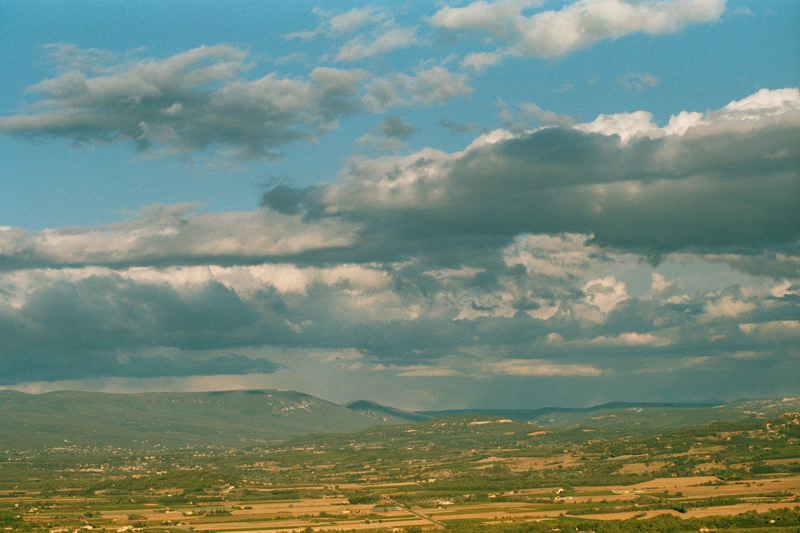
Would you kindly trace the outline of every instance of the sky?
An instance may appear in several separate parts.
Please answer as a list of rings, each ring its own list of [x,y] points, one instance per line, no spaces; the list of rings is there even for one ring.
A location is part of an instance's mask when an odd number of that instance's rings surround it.
[[[338,402],[366,399],[408,409],[580,406],[612,401],[696,401],[800,395],[800,5],[793,0],[526,0],[406,2],[137,1],[34,2],[5,0],[0,7],[0,387],[35,392],[70,389],[118,392],[290,388]]]

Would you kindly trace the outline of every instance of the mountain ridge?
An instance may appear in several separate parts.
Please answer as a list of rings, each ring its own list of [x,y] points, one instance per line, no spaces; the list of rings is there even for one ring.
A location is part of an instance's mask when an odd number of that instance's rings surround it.
[[[623,429],[634,428],[661,431],[693,424],[773,414],[790,407],[800,409],[800,399],[742,400],[731,402],[612,402],[586,407],[546,407],[534,409],[461,409],[411,412],[366,400],[358,400],[342,405],[305,393],[289,390],[255,389],[202,392],[141,392],[133,393],[62,391],[33,394],[16,391],[0,391],[0,449],[21,449],[70,445],[83,446],[115,446],[123,448],[151,448],[155,446],[223,446],[237,448],[264,446],[312,435],[355,433],[376,426],[417,424],[439,418],[510,419],[543,427],[566,427],[591,426]]]

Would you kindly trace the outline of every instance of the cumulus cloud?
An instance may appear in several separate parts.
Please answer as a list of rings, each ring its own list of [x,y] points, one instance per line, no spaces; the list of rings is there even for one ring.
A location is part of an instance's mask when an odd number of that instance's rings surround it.
[[[481,0],[462,7],[443,7],[429,19],[434,27],[453,32],[482,32],[508,44],[509,52],[525,56],[553,58],[565,55],[602,41],[616,39],[632,34],[662,35],[678,32],[693,24],[713,22],[719,19],[725,8],[725,0],[652,0],[637,2],[625,0],[582,0],[569,4],[558,10],[550,10],[527,14],[528,10],[541,4],[536,1],[502,0],[491,3]]]
[[[711,318],[726,317],[737,317],[749,313],[755,309],[756,305],[752,302],[740,300],[730,295],[726,295],[714,301],[709,301],[706,305],[706,315]]]
[[[595,383],[657,384],[665,373],[682,380],[706,367],[731,378],[728,391],[741,391],[734,365],[767,364],[774,370],[747,369],[763,383],[784,383],[798,363],[781,356],[796,353],[798,282],[797,154],[791,135],[797,129],[800,94],[792,89],[761,92],[710,112],[692,112],[661,127],[649,116],[642,121],[608,120],[584,124],[486,132],[457,153],[426,149],[406,156],[353,157],[336,182],[303,188],[282,185],[265,194],[264,207],[251,212],[205,213],[189,206],[159,206],[118,224],[28,232],[18,228],[0,227],[0,369],[6,383],[69,377],[76,379],[162,375],[273,373],[302,389],[310,370],[322,365],[373,382],[400,376],[404,382],[478,380],[492,384],[534,378],[543,383],[589,378]],[[410,124],[390,117],[377,125],[374,134],[401,140],[412,133]],[[783,267],[764,270],[770,261]]]
[[[313,142],[321,135],[337,127],[341,118],[363,111],[383,111],[392,107],[414,105],[431,106],[471,92],[466,76],[437,66],[410,73],[390,73],[377,78],[360,69],[315,68],[305,77],[282,76],[275,71],[260,77],[250,75],[254,68],[254,60],[246,50],[227,45],[203,46],[164,58],[118,57],[110,53],[107,57],[94,50],[83,51],[72,45],[61,45],[57,50],[61,74],[28,87],[34,101],[20,113],[0,117],[0,133],[28,137],[44,137],[69,140],[79,144],[126,142],[134,144],[139,151],[153,154],[183,156],[201,153],[246,159],[279,157],[283,146],[297,142]],[[374,55],[413,37],[413,33],[398,29],[383,34],[373,43],[351,43],[347,53],[351,59]]]
[[[607,313],[611,311],[620,303],[628,298],[625,283],[617,280],[613,275],[608,277],[590,280],[584,284],[583,289],[587,303],[596,307],[603,313]]]
[[[405,141],[416,131],[416,127],[412,124],[406,122],[398,117],[388,117],[382,121],[368,133],[356,139],[353,143],[358,146],[364,146],[373,151],[396,151],[405,147]]]
[[[335,126],[338,119],[359,109],[360,105],[355,95],[365,73],[321,67],[312,71],[307,79],[282,77],[274,72],[253,80],[242,75],[250,68],[249,52],[230,46],[202,46],[164,59],[142,59],[120,62],[98,73],[69,70],[56,77],[42,81],[28,89],[38,97],[31,111],[0,118],[0,133],[63,138],[82,143],[133,142],[139,150],[178,154],[215,149],[245,158],[274,156],[280,147],[293,142],[312,139]]]
[[[453,248],[490,242],[506,244],[519,234],[581,233],[593,235],[593,242],[605,247],[634,251],[655,257],[678,250],[741,251],[756,253],[769,246],[793,245],[800,236],[800,220],[794,199],[800,195],[800,151],[792,133],[800,126],[800,92],[796,88],[760,92],[715,111],[700,113],[678,129],[674,120],[660,128],[647,112],[599,116],[594,122],[567,127],[552,127],[516,132],[500,130],[484,134],[462,151],[451,153],[428,149],[404,156],[351,160],[339,182],[296,192],[296,204],[317,215],[356,222],[368,227],[364,240],[375,234],[376,242],[364,243],[364,253],[379,253],[381,242],[391,242],[394,258],[407,253],[406,246],[440,248],[445,241]],[[263,203],[277,209],[291,209],[267,192]]]
[[[120,376],[137,377],[278,372],[302,389],[302,375],[320,364],[340,366],[349,373],[369,373],[371,381],[396,376],[412,379],[515,379],[537,377],[548,380],[618,376],[640,367],[666,368],[687,353],[708,353],[715,365],[729,353],[758,352],[768,360],[795,341],[796,284],[787,281],[760,288],[736,288],[691,294],[676,303],[669,299],[676,281],[653,275],[651,265],[602,250],[585,235],[524,235],[502,250],[462,250],[459,267],[441,267],[422,255],[399,262],[317,266],[288,263],[204,264],[177,266],[78,266],[67,268],[31,268],[0,272],[0,365],[6,383],[70,377],[80,379]],[[741,301],[763,302],[747,314],[721,313],[711,321],[699,320],[728,297]],[[652,286],[636,288],[603,272],[608,270],[637,279],[653,278]],[[677,266],[667,261],[660,267],[673,272]],[[675,373],[687,370],[678,361]]]
[[[467,75],[453,72],[442,66],[436,66],[431,68],[417,71],[413,74],[397,73],[390,76],[375,79],[369,82],[366,94],[363,101],[368,109],[379,112],[395,106],[416,105],[430,106],[441,103],[454,98],[470,94],[473,90],[469,85]]]

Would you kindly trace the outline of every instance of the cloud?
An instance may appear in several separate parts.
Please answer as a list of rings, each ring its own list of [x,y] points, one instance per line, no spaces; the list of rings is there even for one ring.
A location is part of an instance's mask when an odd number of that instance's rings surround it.
[[[454,98],[470,94],[472,90],[468,83],[467,75],[452,72],[444,67],[436,66],[428,69],[420,70],[413,74],[398,73],[385,77],[374,79],[368,83],[364,103],[367,108],[375,112],[380,112],[392,107],[412,105],[430,106],[442,103]]]
[[[526,11],[542,3],[534,1],[498,1],[490,3],[481,0],[462,7],[443,7],[429,19],[433,26],[449,32],[482,32],[508,44],[510,53],[526,56],[556,58],[590,46],[602,41],[616,39],[632,34],[662,35],[676,33],[693,24],[713,22],[719,19],[725,8],[725,0],[671,0],[634,2],[623,0],[579,0],[558,10],[541,11],[527,16]]]
[[[706,315],[711,318],[728,317],[737,317],[748,313],[756,309],[756,305],[752,302],[739,300],[732,296],[727,295],[715,301],[709,301],[706,305]]]
[[[333,60],[339,62],[354,62],[366,60],[395,50],[412,46],[418,44],[418,36],[415,28],[398,27],[394,19],[388,11],[371,6],[365,6],[338,14],[320,9],[314,9],[315,14],[323,20],[314,30],[296,32],[285,35],[287,39],[309,40],[323,36],[335,40],[356,33],[341,45]]]
[[[58,267],[88,265],[127,266],[131,265],[188,264],[215,261],[219,263],[248,263],[297,255],[316,250],[351,246],[355,243],[354,225],[332,221],[323,224],[303,221],[300,215],[284,215],[264,210],[246,212],[198,213],[195,205],[151,206],[143,210],[136,219],[103,226],[48,229],[35,233],[12,227],[0,227],[0,270],[39,267]]]
[[[432,378],[453,377],[462,375],[461,372],[455,369],[447,367],[443,367],[422,365],[413,365],[405,367],[400,367],[399,371],[397,375],[404,377],[427,377]]]
[[[385,13],[371,6],[365,6],[365,7],[353,9],[347,12],[336,15],[330,18],[328,22],[331,30],[336,33],[349,33],[358,29],[367,24],[381,21],[386,17]]]
[[[356,37],[344,43],[336,55],[335,60],[343,62],[351,62],[358,61],[384,54],[390,51],[411,46],[417,44],[417,38],[416,31],[412,28],[393,28],[382,33],[371,40],[367,40],[361,37]]]
[[[590,280],[585,283],[583,290],[587,303],[596,307],[603,313],[607,313],[611,311],[620,303],[628,298],[625,283],[617,280],[613,275],[608,277]]]
[[[713,362],[713,358],[709,356],[696,356],[677,359],[673,361],[662,362],[659,364],[638,369],[636,372],[640,374],[657,374],[670,373],[700,368],[708,365]]]
[[[74,365],[68,358],[65,365],[62,360],[54,364],[47,364],[42,368],[19,373],[16,362],[0,361],[0,367],[3,371],[0,375],[0,385],[8,385],[28,381],[47,381],[120,377],[131,378],[154,378],[196,376],[232,375],[273,373],[280,367],[273,362],[265,359],[256,359],[234,354],[226,354],[221,356],[203,357],[192,357],[182,356],[176,357],[150,356],[98,357],[85,362],[81,365]]]
[[[78,143],[133,142],[140,151],[170,154],[182,154],[212,150],[243,158],[274,157],[281,146],[295,142],[311,140],[334,127],[338,119],[359,110],[358,85],[365,76],[364,72],[320,67],[312,71],[307,79],[282,77],[274,72],[253,80],[242,76],[250,67],[248,51],[230,46],[202,46],[164,59],[142,59],[120,62],[99,72],[84,72],[74,69],[30,87],[27,92],[38,96],[32,111],[0,118],[0,133],[68,139]]]
[[[497,52],[471,52],[464,57],[464,58],[460,63],[461,68],[469,69],[477,73],[481,73],[490,67],[498,64],[502,61],[504,54]]]
[[[0,134],[31,138],[65,139],[80,145],[132,143],[139,152],[163,156],[191,157],[198,154],[247,160],[280,157],[284,146],[299,142],[314,142],[322,135],[338,127],[340,118],[363,112],[383,112],[395,106],[432,106],[472,92],[467,76],[436,65],[410,73],[396,72],[374,77],[364,70],[316,67],[305,76],[283,76],[275,71],[259,77],[251,76],[256,63],[248,51],[228,45],[203,46],[163,58],[142,58],[133,52],[121,56],[92,49],[84,50],[67,43],[49,47],[60,74],[27,88],[33,100],[17,114],[0,116]],[[394,28],[380,34],[374,42],[352,41],[343,52],[351,61],[384,52],[414,38],[413,30]]]
[[[565,363],[558,363],[534,359],[510,359],[506,360],[487,364],[486,369],[488,373],[507,375],[511,376],[544,377],[560,376],[561,377],[595,377],[600,376],[604,373],[603,369],[588,365],[573,364]]]
[[[775,282],[763,287],[748,277],[756,285],[690,293],[677,302],[670,297],[678,285],[699,271],[716,280],[728,267],[722,263],[705,263],[701,256],[686,256],[673,263],[668,257],[658,268],[673,275],[656,277],[652,266],[628,254],[604,251],[586,235],[522,235],[502,249],[460,249],[459,266],[443,266],[422,253],[401,261],[350,264],[333,261],[318,266],[284,263],[107,266],[31,268],[0,272],[0,363],[6,383],[54,379],[99,379],[110,376],[144,377],[254,373],[261,375],[278,365],[274,380],[263,383],[309,390],[309,374],[320,375],[319,365],[376,383],[396,376],[434,380],[477,380],[489,377],[493,387],[503,379],[592,377],[597,380],[628,375],[641,367],[666,368],[689,352],[708,354],[710,367],[718,368],[731,353],[758,352],[768,362],[797,342],[792,321],[797,309],[797,282]],[[728,297],[758,304],[746,315],[721,314],[712,321],[701,321],[707,309]],[[692,369],[680,366],[670,373],[681,376]],[[639,286],[633,281],[653,279]]]
[[[65,72],[74,71],[98,74],[107,70],[109,65],[119,60],[118,56],[111,51],[93,48],[82,48],[72,43],[51,43],[43,46],[48,58],[58,71]]]
[[[774,338],[785,338],[797,340],[800,335],[800,320],[781,320],[777,321],[771,321],[759,323],[743,323],[739,325],[739,329],[745,334],[749,336],[771,336]]]
[[[367,25],[380,23],[388,18],[388,14],[384,11],[371,6],[365,6],[360,8],[355,8],[343,13],[335,14],[316,8],[313,12],[323,20],[314,30],[289,33],[283,37],[287,39],[309,40],[323,35],[332,36],[352,33]]]
[[[751,387],[785,387],[797,366],[798,238],[800,227],[796,212],[798,151],[791,135],[799,126],[800,92],[790,89],[760,92],[711,111],[680,113],[661,126],[649,115],[622,114],[590,123],[485,132],[459,152],[424,149],[408,155],[351,158],[337,181],[301,188],[283,185],[265,193],[264,207],[250,212],[208,213],[187,205],[153,207],[119,224],[34,231],[0,227],[0,373],[7,384],[54,379],[155,379],[160,376],[235,374],[267,376],[262,383],[306,389],[320,378],[331,391],[357,381],[385,384],[400,376],[408,387],[432,380],[446,388],[478,380],[496,395],[520,380],[533,379],[544,388],[582,377],[616,392],[621,384],[640,394],[691,390],[693,371],[712,369],[720,375],[719,391],[741,395],[745,372]],[[388,116],[372,133],[389,140],[412,135],[411,124]]]
[[[476,132],[480,130],[479,124],[473,122],[465,123],[460,122],[450,119],[444,119],[440,120],[439,124],[440,126],[449,130],[454,133],[460,134],[467,133],[472,133]]]
[[[625,332],[613,337],[600,336],[592,339],[591,343],[596,345],[617,346],[627,347],[648,346],[662,347],[672,344],[669,340],[650,332],[643,333],[633,332]]]
[[[592,263],[593,257],[597,257],[599,250],[593,250],[591,246],[586,245],[591,236],[576,234],[548,235],[531,235],[527,234],[515,237],[513,243],[504,250],[504,259],[507,266],[523,265],[529,274],[535,274],[549,277],[562,278],[579,275]]]
[[[405,122],[399,117],[388,117],[382,121],[379,126],[381,133],[388,138],[395,138],[403,140],[407,139],[412,134],[416,131],[416,127],[412,124]]]
[[[416,127],[412,124],[405,122],[400,117],[387,117],[368,133],[356,139],[353,143],[357,146],[364,146],[369,150],[374,152],[383,151],[398,151],[406,146],[405,141],[416,131]]]
[[[619,86],[626,90],[633,91],[643,91],[657,86],[659,82],[658,78],[652,74],[644,72],[646,73],[629,73],[622,75],[617,78],[617,82]]]
[[[725,262],[735,269],[752,275],[773,277],[779,279],[797,277],[800,272],[800,250],[795,246],[793,251],[791,246],[781,250],[767,250],[759,254],[720,254],[710,255],[706,257],[708,261]]]
[[[446,249],[456,256],[460,247],[505,246],[518,234],[590,234],[597,245],[656,257],[680,250],[759,253],[769,247],[794,246],[800,236],[800,220],[794,199],[800,195],[800,152],[792,134],[800,125],[800,92],[796,89],[765,90],[716,110],[692,115],[691,125],[674,116],[665,127],[658,126],[647,111],[602,116],[590,123],[515,132],[499,130],[481,135],[462,151],[450,153],[426,148],[410,155],[351,160],[338,182],[295,192],[308,213],[363,225],[358,251],[375,260],[403,257],[412,249],[417,254]],[[263,197],[266,206],[284,209],[269,192]]]
[[[505,102],[499,101],[500,110],[498,114],[504,128],[517,133],[532,129],[533,127],[552,126],[568,127],[575,125],[576,121],[572,116],[560,114],[543,108],[531,102],[522,102],[517,105],[518,110],[512,110]]]

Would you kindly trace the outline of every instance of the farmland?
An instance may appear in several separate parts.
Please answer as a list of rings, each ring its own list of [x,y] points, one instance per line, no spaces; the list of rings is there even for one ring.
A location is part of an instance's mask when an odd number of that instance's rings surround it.
[[[695,531],[706,529],[797,531],[800,526],[800,415],[796,399],[716,408],[611,408],[557,418],[548,413],[540,420],[519,420],[487,413],[453,414],[401,424],[376,426],[354,433],[310,435],[265,445],[236,447],[214,443],[173,446],[155,444],[148,449],[99,443],[4,449],[0,453],[0,526],[6,531],[171,531],[266,532],[314,530],[374,531],[446,529],[456,531],[640,531]]]

